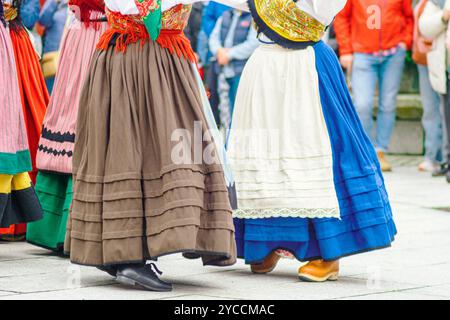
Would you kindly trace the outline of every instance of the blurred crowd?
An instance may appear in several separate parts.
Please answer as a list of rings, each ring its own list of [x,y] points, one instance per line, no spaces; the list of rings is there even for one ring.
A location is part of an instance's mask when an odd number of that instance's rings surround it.
[[[419,170],[431,172],[433,176],[445,176],[450,183],[450,132],[450,97],[448,93],[450,64],[450,32],[447,32],[450,18],[450,0],[348,0],[347,5],[328,29],[324,39],[335,50],[346,73],[352,92],[355,106],[367,134],[373,139],[383,171],[389,171],[393,169],[385,155],[388,151],[396,120],[397,101],[406,57],[412,52],[412,59],[417,64],[423,113],[422,122],[425,133],[425,154],[423,162],[419,166]],[[188,26],[185,31],[197,55],[198,65],[210,95],[210,101],[218,126],[229,128],[232,118],[234,102],[241,75],[247,61],[257,47],[261,44],[249,13],[233,10],[215,1],[195,3]],[[68,0],[24,0],[21,10],[24,25],[32,31],[36,49],[41,56],[41,63],[48,90],[52,91],[60,43],[68,17]],[[374,118],[374,98],[378,98],[378,108]]]

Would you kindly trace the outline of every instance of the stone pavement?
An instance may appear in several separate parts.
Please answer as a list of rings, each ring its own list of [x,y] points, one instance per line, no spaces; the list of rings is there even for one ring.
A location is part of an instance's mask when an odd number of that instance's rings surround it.
[[[270,276],[253,275],[242,262],[229,268],[202,267],[199,261],[188,261],[177,255],[161,259],[157,265],[165,272],[163,277],[174,284],[174,291],[170,293],[155,293],[132,289],[115,283],[111,277],[93,268],[73,266],[65,259],[49,255],[46,251],[24,243],[0,243],[0,299],[190,299],[194,300],[223,299],[450,299],[450,186],[441,178],[431,178],[427,173],[420,173],[416,171],[417,158],[395,157],[392,162],[400,166],[385,176],[390,194],[399,232],[392,248],[342,259],[340,281],[320,284],[302,283],[297,280],[296,273],[300,263],[285,259]]]

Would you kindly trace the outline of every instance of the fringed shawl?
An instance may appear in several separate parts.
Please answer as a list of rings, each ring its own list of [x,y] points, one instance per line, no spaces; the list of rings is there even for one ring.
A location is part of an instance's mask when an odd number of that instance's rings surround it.
[[[162,47],[168,50],[172,54],[176,54],[179,58],[183,57],[192,62],[196,62],[195,54],[188,40],[183,31],[188,21],[191,9],[191,5],[182,5],[180,4],[164,12],[162,16],[160,30],[158,30],[158,35],[155,40],[151,39],[147,26],[144,22],[141,15],[123,15],[118,12],[114,12],[107,10],[106,13],[110,27],[101,37],[99,42],[97,48],[103,50],[107,50],[110,44],[114,41],[117,52],[125,52],[128,45],[139,42],[143,45],[145,41],[152,40],[156,42]]]

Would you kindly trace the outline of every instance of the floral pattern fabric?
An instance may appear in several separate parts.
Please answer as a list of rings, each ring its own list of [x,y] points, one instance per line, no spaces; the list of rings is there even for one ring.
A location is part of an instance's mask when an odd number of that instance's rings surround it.
[[[156,40],[161,32],[162,21],[162,17],[161,0],[135,0],[136,5],[139,11],[139,13],[143,20],[147,30],[152,40]]]

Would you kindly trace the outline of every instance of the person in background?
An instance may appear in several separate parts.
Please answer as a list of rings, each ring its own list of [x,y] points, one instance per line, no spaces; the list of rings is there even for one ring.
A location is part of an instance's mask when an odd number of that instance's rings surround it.
[[[34,27],[39,18],[40,9],[39,0],[24,0],[21,2],[20,11],[21,21],[22,23],[27,29],[32,30]]]
[[[412,57],[418,68],[419,76],[420,93],[424,112],[422,118],[422,122],[425,132],[425,159],[419,166],[419,170],[432,172],[438,170],[442,161],[443,132],[442,131],[442,121],[440,109],[441,102],[439,94],[433,89],[430,82],[427,58],[427,54],[431,49],[432,45],[432,41],[424,37],[420,32],[418,28],[418,21],[423,12],[428,0],[421,0],[417,5],[414,12],[415,22],[413,49],[413,53]]]
[[[444,161],[443,165],[437,170],[433,172],[433,176],[444,175],[450,184],[450,173],[449,169],[450,159],[450,147],[449,143],[450,139],[450,98],[449,91],[450,81],[449,77],[450,65],[449,54],[450,42],[447,38],[447,35],[450,18],[450,0],[429,0],[426,5],[422,14],[419,19],[419,31],[425,37],[433,40],[433,45],[427,55],[430,81],[433,89],[442,95],[443,103],[443,121],[445,148]]]
[[[38,23],[45,28],[45,32],[43,36],[43,47],[42,68],[48,90],[51,95],[53,87],[58,61],[60,44],[68,14],[68,0],[47,0],[44,5],[40,13],[39,19]]]
[[[379,106],[376,135],[373,141],[383,171],[391,171],[392,167],[385,157],[385,154],[388,150],[396,119],[396,104],[404,66],[406,51],[411,48],[413,35],[413,13],[411,0],[349,0],[344,8],[337,16],[334,25],[339,46],[341,64],[351,75],[354,102],[366,133],[371,136],[374,122],[373,117],[374,98],[376,91],[377,81],[379,85]]]
[[[198,38],[197,51],[199,55],[200,63],[205,69],[205,78],[206,86],[210,94],[210,103],[217,124],[220,124],[220,113],[219,109],[220,99],[218,91],[218,74],[214,73],[214,68],[210,68],[211,61],[211,54],[209,46],[209,39],[218,19],[220,18],[225,11],[230,10],[230,7],[213,1],[210,1],[206,6],[203,13],[201,28]]]
[[[252,17],[250,13],[237,10],[228,10],[218,20],[214,29],[211,35],[209,43],[212,54],[216,57],[216,61],[213,66],[215,74],[219,74],[223,72],[229,86],[230,114],[232,116],[237,90],[243,69],[248,59],[259,45],[259,41],[257,38],[257,32],[252,26]]]
[[[201,2],[198,2],[193,4],[191,13],[188,24],[185,29],[185,34],[190,41],[191,45],[194,50],[198,47],[198,44],[199,34],[201,30],[202,17],[205,4]]]
[[[201,28],[198,36],[196,49],[200,56],[200,62],[204,65],[208,65],[211,54],[209,48],[209,38],[215,26],[217,21],[222,15],[226,11],[231,8],[227,6],[213,1],[209,1],[206,5],[205,1],[205,7],[202,14],[201,24]]]

